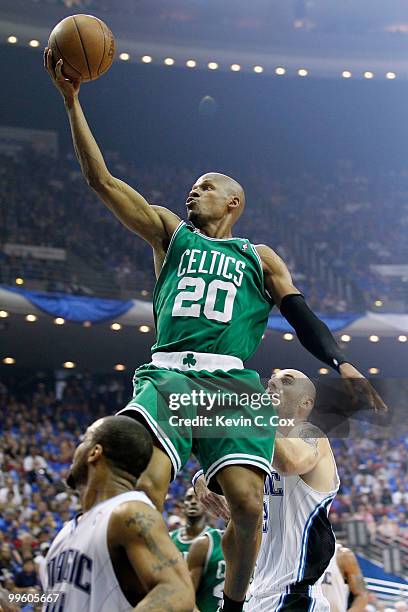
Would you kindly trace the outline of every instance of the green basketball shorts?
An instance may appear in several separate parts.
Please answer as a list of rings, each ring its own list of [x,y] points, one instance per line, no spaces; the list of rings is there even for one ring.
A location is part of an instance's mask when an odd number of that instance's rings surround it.
[[[134,387],[133,399],[118,414],[130,416],[142,422],[150,431],[156,443],[168,456],[172,465],[173,479],[194,452],[204,471],[208,486],[215,491],[220,492],[215,476],[226,465],[253,466],[269,474],[273,455],[276,425],[276,411],[256,372],[245,368],[235,368],[225,371],[218,369],[211,371],[193,369],[195,357],[188,357],[185,370],[164,367],[151,364],[143,365],[136,370],[133,381]],[[187,353],[196,356],[200,354]]]

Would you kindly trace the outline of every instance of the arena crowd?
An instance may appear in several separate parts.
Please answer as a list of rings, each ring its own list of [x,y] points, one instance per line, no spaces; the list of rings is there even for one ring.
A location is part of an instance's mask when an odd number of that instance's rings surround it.
[[[76,495],[67,489],[64,483],[78,439],[89,423],[98,418],[113,413],[125,405],[130,393],[129,381],[120,375],[108,376],[95,376],[85,372],[59,381],[39,374],[26,382],[0,384],[0,584],[12,593],[39,589],[38,569],[43,562],[50,543],[66,521],[70,520],[79,509],[79,501]],[[331,517],[335,531],[344,533],[347,520],[360,520],[366,523],[371,541],[398,542],[408,546],[408,472],[406,464],[408,437],[402,436],[398,439],[371,440],[367,438],[358,440],[334,440],[333,444],[342,484],[339,494],[333,503]],[[191,459],[186,467],[173,482],[166,502],[165,515],[169,528],[173,529],[183,523],[182,501],[185,492],[197,467],[195,460]]]
[[[348,161],[337,165],[330,176],[303,175],[294,177],[271,176],[268,168],[247,169],[237,176],[247,190],[248,209],[237,225],[237,234],[248,236],[252,242],[270,244],[287,262],[297,285],[303,290],[311,306],[319,312],[328,313],[373,309],[375,301],[399,300],[400,312],[408,310],[408,287],[405,276],[383,276],[372,266],[404,264],[408,256],[408,244],[405,238],[408,224],[408,171],[368,173],[355,170]],[[57,163],[28,150],[17,158],[0,156],[0,199],[8,204],[1,208],[0,240],[1,283],[14,285],[16,278],[41,281],[43,290],[91,295],[100,294],[101,289],[83,281],[80,268],[89,268],[91,279],[108,274],[107,283],[117,297],[128,291],[150,297],[154,286],[154,275],[150,247],[122,226],[97,199],[83,179],[73,155],[61,156]],[[166,206],[185,218],[185,200],[194,180],[208,168],[167,166],[140,167],[122,160],[117,153],[108,153],[106,157],[112,173],[133,185],[152,203]],[[23,257],[7,253],[5,245],[9,244],[45,246],[66,249],[67,256],[65,261],[40,260],[29,254]],[[331,289],[325,271],[328,267],[334,279]],[[333,289],[347,285],[351,288],[348,292]],[[319,263],[312,267],[309,260],[310,255]],[[52,177],[49,172],[50,162],[53,166]]]

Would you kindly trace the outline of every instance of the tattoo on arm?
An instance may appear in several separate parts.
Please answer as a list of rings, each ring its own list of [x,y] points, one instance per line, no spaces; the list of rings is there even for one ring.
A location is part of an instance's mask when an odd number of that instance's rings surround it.
[[[143,601],[138,605],[136,609],[145,612],[157,612],[157,610],[166,610],[166,612],[174,612],[174,607],[171,599],[176,593],[175,589],[170,588],[168,585],[157,585],[148,595],[146,599],[149,599],[145,602]]]
[[[304,442],[314,448],[315,452],[317,453],[318,446],[318,442],[320,430],[314,426],[310,424],[306,425],[299,431],[298,436]]]
[[[362,594],[366,592],[366,585],[363,577],[361,574],[354,576],[354,583],[356,594]]]
[[[155,573],[159,573],[164,569],[175,565],[179,562],[179,558],[168,558],[161,550],[152,534],[152,530],[156,522],[154,517],[148,516],[142,512],[135,512],[132,517],[128,518],[125,522],[126,527],[129,529],[135,528],[138,535],[144,542],[146,547],[156,560],[156,562],[150,569]]]

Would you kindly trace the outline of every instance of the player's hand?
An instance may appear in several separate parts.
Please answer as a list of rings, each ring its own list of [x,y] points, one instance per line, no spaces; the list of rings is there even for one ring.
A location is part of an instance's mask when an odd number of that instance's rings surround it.
[[[198,499],[210,515],[216,518],[221,518],[228,522],[230,518],[230,512],[224,496],[215,493],[209,490],[205,482],[205,478],[202,474],[197,480],[195,484],[195,491]]]
[[[370,383],[355,367],[348,363],[345,363],[339,366],[340,373],[355,405],[360,401],[364,400],[377,412],[387,412],[388,408],[380,396]]]
[[[44,51],[44,66],[50,76],[51,79],[54,84],[63,97],[66,103],[71,103],[78,96],[80,88],[81,80],[79,79],[67,79],[62,72],[63,68],[63,60],[61,59],[54,65],[52,53],[52,50],[46,47]]]

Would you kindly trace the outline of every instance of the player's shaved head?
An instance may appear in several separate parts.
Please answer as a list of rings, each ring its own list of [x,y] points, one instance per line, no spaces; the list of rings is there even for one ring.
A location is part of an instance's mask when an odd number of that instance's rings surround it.
[[[90,460],[90,455],[93,455],[92,465],[104,463],[110,472],[126,474],[131,478],[136,480],[145,469],[152,455],[153,447],[151,436],[147,429],[130,417],[122,416],[108,416],[97,420],[88,427],[82,440],[75,452],[69,475],[66,483],[72,488],[86,484],[88,479]],[[95,454],[96,447],[101,449]]]
[[[293,416],[297,418],[302,418],[306,420],[314,406],[316,395],[316,389],[314,384],[303,372],[293,369],[284,369],[275,374],[268,382],[268,391],[274,393],[278,392],[281,396],[281,399],[277,409],[280,416]]]
[[[244,210],[245,204],[245,193],[243,188],[240,183],[233,178],[227,175],[220,173],[215,172],[211,172],[203,175],[199,180],[208,180],[216,182],[223,187],[225,191],[227,196],[235,197],[239,199],[240,206],[237,209],[237,214],[236,218],[237,220]]]
[[[286,376],[292,376],[296,380],[296,384],[299,394],[303,394],[315,400],[316,394],[316,388],[313,382],[302,372],[298,370],[288,368],[280,371],[276,376],[279,378]]]
[[[241,215],[245,206],[245,195],[243,187],[234,179],[224,174],[215,172],[208,172],[197,179],[191,189],[186,202],[189,220],[198,228],[209,228],[220,227],[220,223],[223,223],[223,228],[228,233]]]

